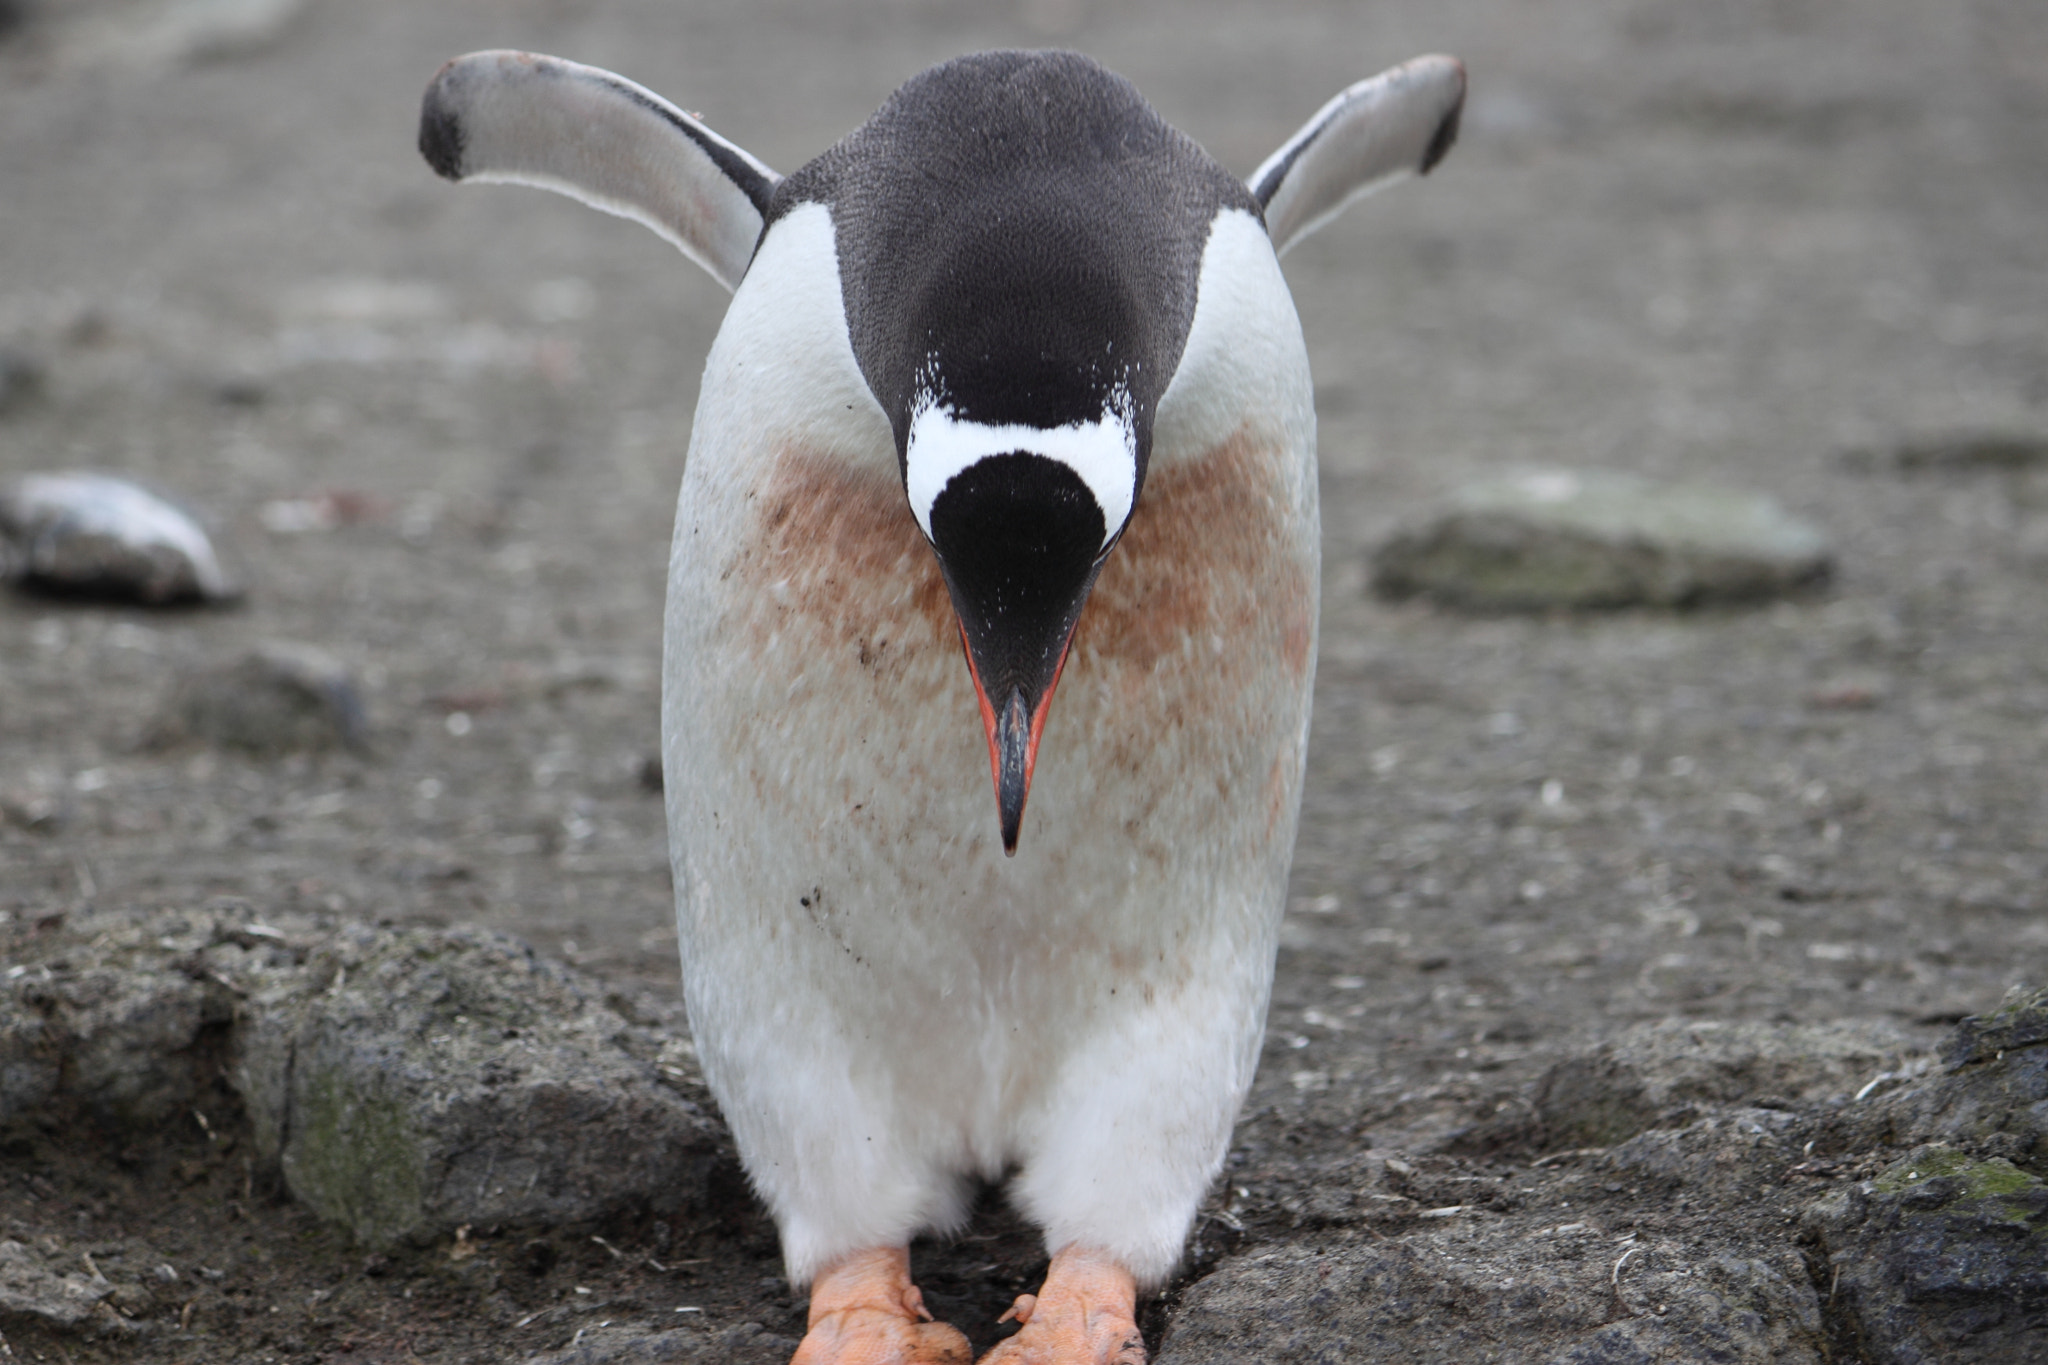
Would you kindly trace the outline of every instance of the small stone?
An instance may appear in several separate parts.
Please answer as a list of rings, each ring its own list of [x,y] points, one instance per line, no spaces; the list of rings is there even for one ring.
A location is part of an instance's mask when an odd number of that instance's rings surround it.
[[[1901,471],[2019,471],[2048,467],[2048,434],[2012,431],[1953,432],[1906,441],[1893,451],[1890,463]],[[1866,454],[1858,463],[1874,463]]]
[[[327,653],[308,646],[274,643],[259,647],[228,665],[188,670],[180,679],[149,737],[157,748],[190,741],[267,755],[334,748],[365,749],[369,740],[363,695],[350,671]]]
[[[158,1306],[156,1298],[143,1284],[133,1282],[115,1284],[106,1300],[119,1312],[127,1318],[145,1318],[154,1313]]]
[[[25,1318],[54,1328],[77,1329],[101,1317],[100,1302],[112,1292],[112,1285],[87,1279],[79,1274],[53,1274],[27,1246],[15,1240],[0,1241],[0,1324],[11,1318]]]
[[[226,603],[242,595],[240,584],[226,571],[212,542],[193,515],[166,498],[126,479],[97,472],[24,475],[0,491],[0,576],[36,591],[162,606],[194,602]]]
[[[42,366],[26,354],[0,348],[0,417],[8,416],[30,404],[42,394],[44,387],[44,372]],[[8,26],[6,0],[0,0],[0,37],[4,37]]]
[[[1631,475],[1600,471],[1528,472],[1466,488],[1426,523],[1396,533],[1373,556],[1373,585],[1391,598],[1423,596],[1454,607],[1487,611],[1532,611],[1643,606],[1677,608],[1767,600],[1825,580],[1832,567],[1822,535],[1765,495],[1712,487],[1656,484]]]
[[[253,55],[278,41],[304,8],[305,0],[138,0],[124,4],[88,3],[63,5],[63,14],[52,16],[49,24],[60,59],[70,64],[107,64],[144,68],[160,68],[179,64]]]

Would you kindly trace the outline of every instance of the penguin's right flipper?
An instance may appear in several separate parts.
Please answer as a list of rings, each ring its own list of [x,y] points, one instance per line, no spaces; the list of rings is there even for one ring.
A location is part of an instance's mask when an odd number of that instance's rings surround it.
[[[1453,57],[1434,55],[1417,58],[1350,87],[1331,100],[1250,177],[1247,184],[1261,204],[1275,252],[1282,252],[1334,217],[1353,200],[1411,174],[1427,174],[1448,151],[1456,136],[1466,88],[1465,67]]]
[[[637,220],[665,237],[730,289],[735,288],[753,256],[779,175],[666,100],[615,74],[552,57],[514,51],[483,51],[449,61],[437,74],[423,97],[418,147],[433,169],[448,180],[523,183],[562,192],[605,211]]]

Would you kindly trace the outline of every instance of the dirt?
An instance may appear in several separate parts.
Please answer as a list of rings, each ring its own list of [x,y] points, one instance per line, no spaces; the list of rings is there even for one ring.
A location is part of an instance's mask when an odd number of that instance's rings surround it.
[[[2048,418],[2048,11],[2026,1],[1686,4],[1679,0],[1258,5],[830,3],[316,0],[263,47],[167,66],[70,54],[30,3],[0,44],[0,369],[0,474],[87,466],[146,476],[208,511],[252,586],[240,609],[170,613],[0,596],[0,943],[23,962],[70,917],[163,908],[497,927],[632,992],[677,993],[656,753],[660,604],[669,520],[700,367],[725,295],[650,233],[530,191],[448,188],[410,150],[418,93],[441,59],[476,47],[525,46],[615,68],[671,96],[783,171],[802,163],[929,61],[988,45],[1075,45],[1120,70],[1229,166],[1247,173],[1332,91],[1420,50],[1464,56],[1474,85],[1462,143],[1435,175],[1360,206],[1287,259],[1319,385],[1326,564],[1313,757],[1263,1070],[1183,1284],[1232,1251],[1290,1235],[1319,1165],[1368,1149],[1406,1152],[1448,1206],[1465,1180],[1556,1198],[1568,1173],[1526,1144],[1483,1151],[1459,1136],[1516,1111],[1555,1058],[1639,1020],[1891,1021],[1924,1045],[2017,982],[2047,980],[2048,464],[1870,458],[1989,439],[2038,451]],[[597,1323],[746,1325],[765,1360],[801,1327],[764,1220],[742,1196],[692,1222],[526,1232],[369,1257],[282,1199],[223,1096],[206,1119],[127,1136],[60,1122],[0,1153],[0,1236],[104,1268],[174,1267],[133,1303],[145,1337],[9,1335],[16,1357],[82,1360],[493,1360],[563,1346]],[[1830,534],[1838,571],[1829,589],[1754,611],[1480,618],[1370,597],[1365,557],[1397,524],[1460,483],[1525,465],[1606,467],[1764,490]],[[318,645],[358,672],[370,712],[369,748],[271,756],[144,743],[182,676],[272,640]],[[1039,1268],[1031,1237],[990,1200],[968,1241],[918,1250],[928,1300],[966,1325],[987,1321]],[[1872,1173],[1881,1154],[1846,1152],[1808,1185]]]

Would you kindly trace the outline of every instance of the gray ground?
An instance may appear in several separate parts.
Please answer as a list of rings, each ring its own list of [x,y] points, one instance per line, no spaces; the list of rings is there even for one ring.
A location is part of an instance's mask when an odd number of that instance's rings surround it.
[[[1437,175],[1355,208],[1287,260],[1318,378],[1327,563],[1314,751],[1269,1040],[1243,1151],[1425,1150],[1508,1106],[1561,1050],[1635,1020],[1892,1021],[1917,1040],[2048,971],[2041,879],[2048,856],[2048,468],[1897,470],[1886,453],[1942,433],[2048,429],[2048,10],[2032,0],[1773,0],[1184,4],[1027,0],[1023,4],[317,0],[260,44],[192,59],[94,47],[78,20],[144,9],[42,0],[0,42],[0,348],[42,374],[0,405],[0,474],[88,465],[151,477],[211,512],[254,584],[240,610],[167,614],[0,597],[0,915],[19,928],[62,914],[178,906],[501,927],[619,985],[672,997],[676,980],[660,804],[642,771],[656,747],[660,594],[674,486],[722,290],[652,235],[546,195],[442,185],[410,149],[419,91],[442,58],[477,47],[526,46],[617,69],[671,96],[781,170],[800,165],[926,63],[979,46],[1072,44],[1118,68],[1229,167],[1247,172],[1333,91],[1417,51],[1457,52],[1473,73],[1464,140]],[[1839,555],[1830,589],[1758,611],[1477,619],[1369,596],[1367,550],[1461,481],[1520,465],[1594,465],[1764,489],[1829,531]],[[140,745],[179,671],[270,639],[321,644],[361,672],[371,704],[372,751],[270,759]],[[342,493],[347,525],[290,532],[276,503]],[[39,1218],[0,1183],[0,1217]]]

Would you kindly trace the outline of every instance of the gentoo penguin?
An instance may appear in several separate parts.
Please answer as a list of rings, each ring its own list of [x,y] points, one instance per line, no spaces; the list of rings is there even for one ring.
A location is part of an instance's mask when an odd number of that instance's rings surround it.
[[[539,183],[649,224],[735,291],[703,376],[673,538],[666,619],[662,740],[685,992],[704,1072],[780,1233],[791,1283],[812,1288],[801,1362],[965,1362],[965,1337],[928,1317],[907,1267],[912,1235],[959,1227],[978,1181],[1009,1178],[1011,1198],[1044,1230],[1051,1263],[1043,1288],[1010,1310],[1022,1328],[985,1361],[1142,1361],[1134,1296],[1165,1281],[1222,1156],[1259,1054],[1303,775],[1317,630],[1318,514],[1310,367],[1277,255],[1364,191],[1435,164],[1453,141],[1465,83],[1457,61],[1426,56],[1343,91],[1244,182],[1163,121],[1129,83],[1072,52],[994,52],[952,60],[913,78],[847,138],[786,179],[660,97],[615,75],[545,56],[486,51],[444,66],[424,97],[420,150],[445,178]]]

